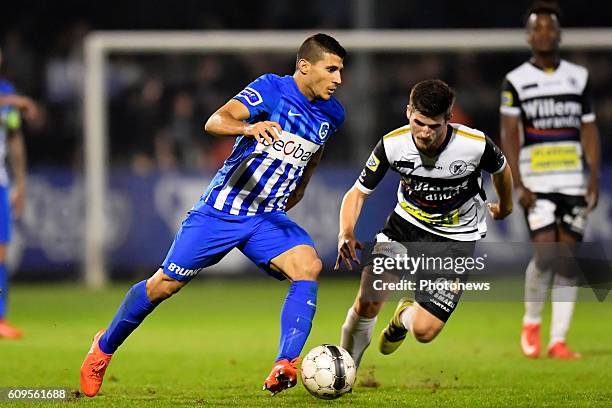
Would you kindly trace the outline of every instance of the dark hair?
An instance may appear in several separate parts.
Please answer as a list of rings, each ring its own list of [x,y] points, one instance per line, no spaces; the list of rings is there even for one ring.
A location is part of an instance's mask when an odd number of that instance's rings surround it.
[[[410,95],[410,105],[418,112],[430,118],[434,118],[444,114],[447,121],[450,117],[451,109],[455,99],[455,92],[443,81],[436,79],[431,80],[425,80],[418,83],[412,88]]]
[[[524,17],[525,26],[529,21],[529,17],[533,14],[539,15],[540,14],[545,14],[555,16],[560,23],[561,17],[561,11],[556,1],[547,1],[541,0],[533,3],[528,9]]]
[[[297,52],[296,65],[300,59],[304,59],[312,63],[316,62],[323,58],[323,53],[329,53],[334,54],[344,59],[347,53],[345,49],[341,46],[337,40],[330,36],[322,33],[318,33],[309,37],[302,43]]]

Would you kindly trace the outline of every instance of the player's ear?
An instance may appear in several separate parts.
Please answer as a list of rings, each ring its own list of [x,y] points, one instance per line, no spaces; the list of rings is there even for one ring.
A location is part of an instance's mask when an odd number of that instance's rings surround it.
[[[409,120],[411,115],[411,114],[413,110],[411,105],[409,103],[406,108],[406,116]]]
[[[297,70],[303,75],[307,75],[310,69],[311,64],[310,63],[310,62],[305,59],[300,59],[297,64]]]

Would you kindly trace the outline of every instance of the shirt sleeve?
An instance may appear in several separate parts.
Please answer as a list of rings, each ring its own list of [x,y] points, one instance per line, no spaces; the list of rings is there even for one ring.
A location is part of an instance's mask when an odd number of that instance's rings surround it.
[[[506,164],[506,159],[502,152],[496,144],[486,135],[486,143],[484,151],[480,161],[479,167],[487,172],[492,174],[496,174],[500,172],[505,168]]]
[[[520,103],[517,91],[510,81],[506,78],[505,78],[502,85],[501,95],[500,112],[503,114],[510,116],[519,116],[521,113]]]
[[[247,86],[233,98],[241,102],[248,108],[250,115],[249,120],[264,120],[268,118],[278,104],[280,97],[280,93],[272,75],[267,74],[261,76]]]
[[[582,114],[581,119],[582,123],[587,123],[595,121],[596,117],[593,107],[592,102],[592,95],[590,81],[588,79],[582,94]]]
[[[389,162],[385,151],[383,139],[381,139],[376,146],[369,157],[355,185],[359,190],[366,194],[371,194],[375,189],[384,177],[389,167]]]

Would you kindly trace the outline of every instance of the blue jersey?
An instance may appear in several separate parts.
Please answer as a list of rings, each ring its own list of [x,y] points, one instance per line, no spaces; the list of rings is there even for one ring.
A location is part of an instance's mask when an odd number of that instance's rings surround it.
[[[281,77],[273,74],[265,74],[250,84],[234,97],[248,108],[250,113],[249,124],[267,120],[278,122],[283,130],[279,141],[272,143],[258,143],[254,138],[241,136],[237,138],[231,154],[211,182],[195,209],[205,203],[221,211],[236,215],[252,215],[276,211],[283,211],[288,197],[298,184],[310,159],[316,152],[344,122],[344,108],[333,96],[327,101],[321,100],[309,101],[300,91],[292,76]]]
[[[0,186],[7,186],[9,183],[9,179],[6,164],[7,136],[9,131],[18,130],[20,127],[21,120],[19,111],[13,106],[0,106]],[[8,80],[0,80],[0,95],[7,95],[16,93],[14,86]]]

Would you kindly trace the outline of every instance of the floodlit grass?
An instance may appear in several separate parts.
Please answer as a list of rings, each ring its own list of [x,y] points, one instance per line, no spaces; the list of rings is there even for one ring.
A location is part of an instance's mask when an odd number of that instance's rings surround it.
[[[410,339],[393,356],[381,356],[376,349],[377,336],[392,312],[394,305],[388,305],[380,316],[372,346],[365,355],[354,392],[336,401],[318,401],[300,386],[272,398],[260,389],[270,369],[277,350],[280,310],[287,286],[272,280],[199,280],[159,307],[117,352],[108,370],[100,395],[92,399],[77,394],[79,367],[95,332],[109,322],[130,284],[117,285],[103,291],[90,291],[79,286],[57,285],[33,286],[15,285],[11,294],[11,320],[24,329],[25,337],[20,341],[0,340],[0,387],[21,388],[46,387],[65,387],[74,391],[71,404],[105,406],[157,406],[168,407],[191,406],[275,406],[298,407],[311,405],[360,406],[447,406],[451,407],[508,406],[600,406],[612,403],[612,308],[609,302],[586,302],[577,305],[569,343],[585,357],[581,361],[561,362],[542,358],[534,361],[521,356],[518,343],[522,308],[521,302],[462,302],[439,337],[432,344],[418,344]],[[340,328],[358,285],[358,280],[327,280],[321,283],[317,315],[305,351],[322,343],[339,343]],[[40,406],[67,406],[46,402]],[[549,330],[545,320],[544,334]]]

